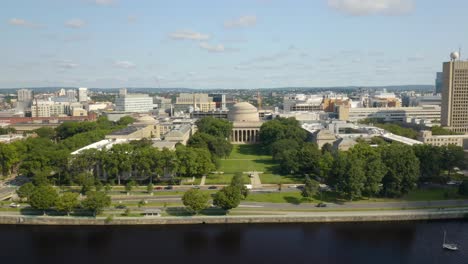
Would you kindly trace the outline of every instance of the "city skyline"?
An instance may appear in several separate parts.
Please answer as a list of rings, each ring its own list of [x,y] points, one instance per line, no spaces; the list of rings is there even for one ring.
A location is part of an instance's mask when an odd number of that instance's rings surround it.
[[[117,88],[122,87],[152,87],[227,88],[364,86],[433,84],[437,72],[442,70],[442,61],[448,61],[451,51],[468,42],[468,36],[463,36],[454,25],[463,24],[463,11],[468,4],[460,1],[378,0],[322,0],[311,3],[296,1],[285,3],[273,0],[246,0],[227,3],[173,1],[79,0],[60,1],[56,0],[36,1],[20,0],[7,3],[0,13],[0,29],[4,33],[0,54],[4,60],[0,67],[3,74],[0,78],[0,88],[11,88],[49,86],[73,86]]]

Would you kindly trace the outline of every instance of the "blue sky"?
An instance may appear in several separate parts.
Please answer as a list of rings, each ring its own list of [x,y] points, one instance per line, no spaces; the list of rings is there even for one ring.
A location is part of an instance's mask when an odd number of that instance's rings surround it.
[[[3,0],[0,11],[0,87],[65,86],[100,87],[180,87],[203,88],[247,88],[297,86],[365,86],[415,84],[434,84],[435,72],[441,70],[442,62],[447,60],[451,51],[465,47],[468,55],[468,40],[466,16],[468,1],[461,0],[234,0],[39,0]]]

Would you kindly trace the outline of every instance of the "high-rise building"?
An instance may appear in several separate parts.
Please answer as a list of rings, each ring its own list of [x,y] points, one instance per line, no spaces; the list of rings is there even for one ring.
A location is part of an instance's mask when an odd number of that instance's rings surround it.
[[[117,97],[115,101],[116,109],[117,111],[130,112],[148,112],[153,110],[153,98],[146,94],[126,94],[126,95]]]
[[[191,107],[193,107],[193,110],[198,111],[206,112],[208,111],[212,111],[216,109],[216,102],[213,101],[213,97],[211,97],[207,94],[196,93],[192,94],[188,93],[180,93],[180,94],[176,99],[175,107],[179,110],[186,110]]]
[[[88,99],[87,92],[88,89],[86,88],[79,88],[78,91],[78,98],[79,102],[87,102]]]
[[[72,99],[76,99],[76,91],[72,89],[68,90],[66,92],[66,97]]]
[[[17,92],[18,102],[31,102],[33,98],[32,93],[32,91],[28,89],[19,89]]]
[[[120,89],[119,90],[119,96],[123,96],[127,95],[127,89],[126,88],[122,88]]]
[[[435,85],[435,92],[436,94],[440,94],[442,93],[443,83],[443,72],[437,72],[436,76]]]
[[[442,102],[441,125],[446,128],[452,131],[462,133],[468,133],[468,61],[463,61],[459,60],[459,55],[456,51],[451,54],[451,61],[443,63],[443,79]]]

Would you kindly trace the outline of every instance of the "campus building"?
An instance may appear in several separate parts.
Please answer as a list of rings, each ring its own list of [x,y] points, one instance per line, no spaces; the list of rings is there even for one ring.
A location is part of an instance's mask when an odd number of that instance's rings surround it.
[[[443,79],[442,102],[442,106],[441,125],[446,128],[452,131],[462,133],[468,133],[468,61],[458,61],[458,53],[452,53],[452,61],[443,63]]]
[[[122,94],[115,99],[116,111],[131,113],[138,113],[149,112],[153,110],[153,98],[146,94]]]
[[[339,120],[355,122],[360,120],[367,119],[378,119],[384,121],[390,122],[394,121],[399,122],[403,122],[409,118],[415,118],[429,120],[439,120],[441,115],[441,108],[436,105],[429,105],[431,106],[411,107],[397,107],[385,108],[387,107],[379,108],[352,108],[348,106],[340,106],[337,108],[337,112]]]
[[[228,118],[233,124],[233,128],[230,140],[232,144],[251,144],[259,142],[259,134],[260,128],[262,124],[259,117],[258,109],[249,103],[245,102],[241,102],[234,105],[228,114]]]

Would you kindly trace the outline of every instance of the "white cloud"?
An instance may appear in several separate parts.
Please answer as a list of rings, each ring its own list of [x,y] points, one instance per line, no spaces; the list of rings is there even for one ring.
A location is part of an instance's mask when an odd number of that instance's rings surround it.
[[[361,16],[378,14],[391,15],[400,15],[408,13],[412,11],[414,7],[414,3],[413,0],[327,0],[329,7],[333,8],[340,12],[351,15],[356,16]]]
[[[201,42],[199,45],[200,48],[206,50],[210,52],[225,52],[226,50],[224,46],[225,45],[220,44],[216,45],[210,45],[210,44],[205,42]]]
[[[124,69],[128,69],[135,68],[136,66],[133,62],[127,61],[115,61],[114,64],[114,66],[120,68]]]
[[[33,28],[37,28],[41,26],[38,24],[33,23],[23,19],[15,18],[10,18],[12,19],[8,20],[8,24],[15,26],[19,26]]]
[[[60,63],[58,64],[59,68],[66,69],[73,69],[79,67],[79,64],[68,62],[63,62],[65,63]]]
[[[226,21],[224,24],[225,28],[234,28],[247,27],[251,27],[256,25],[257,20],[256,16],[252,15],[248,15],[246,16],[242,16],[238,18],[231,20]]]
[[[210,35],[197,32],[195,32],[188,30],[184,30],[182,31],[178,31],[170,33],[169,36],[170,38],[180,40],[208,40],[210,37]]]
[[[65,26],[72,28],[80,28],[82,27],[86,24],[85,21],[84,21],[80,19],[72,19],[70,20],[69,20],[65,22]]]

